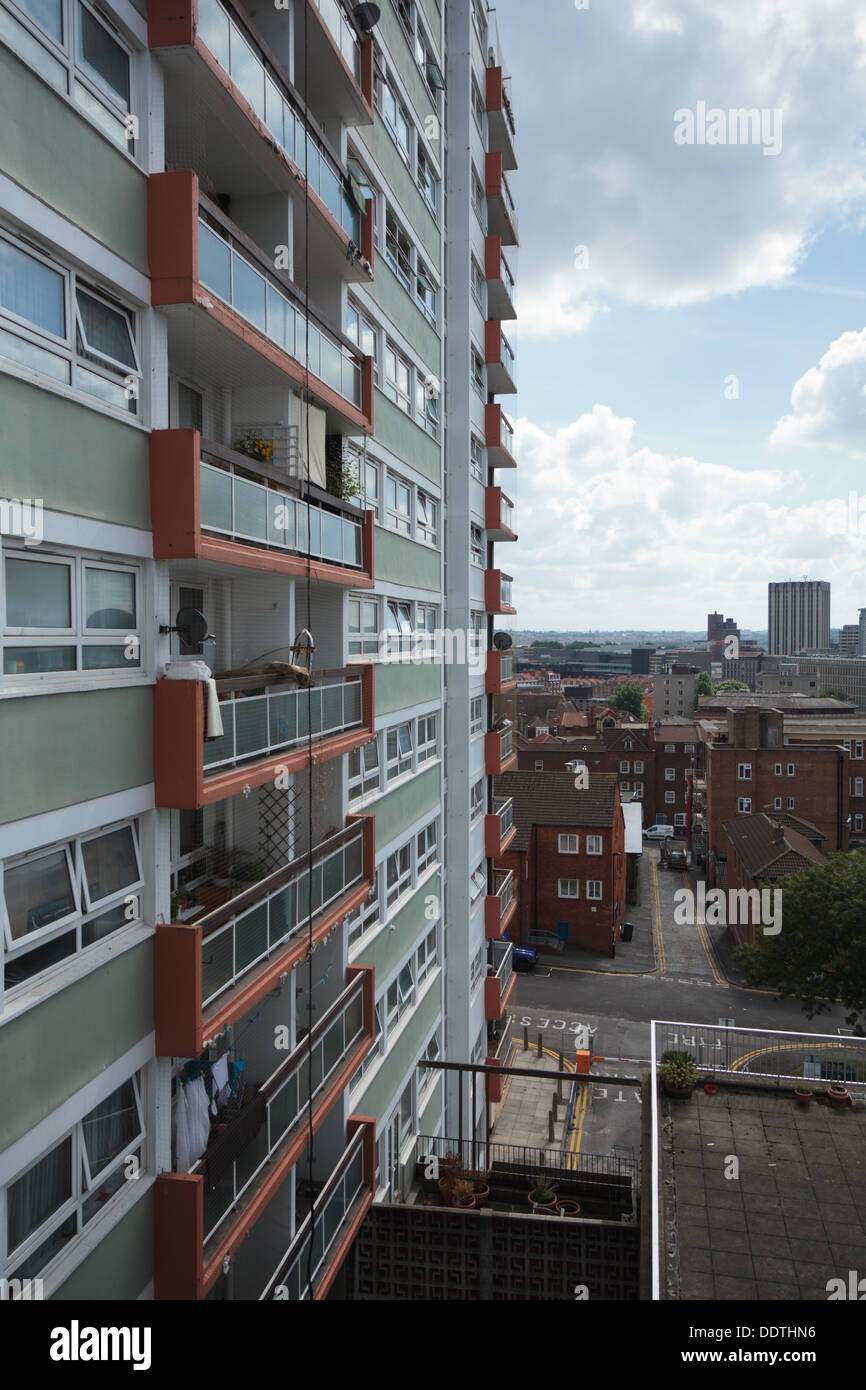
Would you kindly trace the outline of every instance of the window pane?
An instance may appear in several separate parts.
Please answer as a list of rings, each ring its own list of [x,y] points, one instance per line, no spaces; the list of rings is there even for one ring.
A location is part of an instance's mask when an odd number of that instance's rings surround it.
[[[21,939],[29,933],[49,925],[68,916],[76,910],[66,855],[62,850],[38,858],[6,870],[4,876],[4,896],[13,940]]]
[[[9,1187],[7,1195],[8,1213],[7,1217],[8,1247],[11,1252],[37,1229],[72,1196],[72,1139],[68,1137]]]
[[[129,573],[87,567],[85,571],[85,626],[91,629],[130,630],[136,627],[135,575]]]
[[[76,670],[76,649],[70,646],[36,647],[11,647],[7,646],[4,650],[3,670],[5,675],[43,674]]]
[[[68,629],[71,625],[71,574],[68,565],[47,563],[7,557],[5,569],[6,581],[6,626],[14,628]]]
[[[62,16],[62,0],[23,0],[24,6],[28,12],[43,28],[60,42],[62,42],[63,33]]]
[[[132,1080],[128,1080],[89,1113],[81,1122],[85,1147],[92,1177],[97,1174],[138,1138],[140,1128]]]
[[[115,94],[124,106],[129,107],[130,89],[130,57],[90,12],[79,4],[79,32],[80,56],[83,62],[92,69]]]
[[[77,292],[77,301],[85,338],[84,349],[87,354],[108,358],[125,366],[134,372],[136,368],[129,322],[125,314],[94,298],[80,287]]]
[[[197,391],[183,383],[178,383],[178,427],[195,429],[202,433],[203,402],[201,394]]]
[[[81,848],[90,900],[94,902],[107,898],[138,881],[139,876],[131,827],[125,827],[84,843]]]
[[[59,356],[4,330],[0,330],[0,355],[7,359],[44,374],[55,380],[69,384],[69,362]]]
[[[82,668],[86,670],[99,670],[137,668],[141,665],[140,650],[118,644],[112,645],[84,646],[83,651]]]
[[[0,238],[0,305],[17,316],[61,338],[66,337],[66,329],[63,276],[5,240]]]

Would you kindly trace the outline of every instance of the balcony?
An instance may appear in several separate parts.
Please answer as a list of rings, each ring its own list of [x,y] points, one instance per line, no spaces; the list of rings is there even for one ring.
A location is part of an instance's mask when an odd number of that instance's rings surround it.
[[[493,468],[516,468],[517,464],[514,452],[514,432],[513,427],[505,415],[500,404],[486,404],[485,409],[485,441],[488,449],[489,461]]]
[[[512,652],[505,652],[495,650],[487,652],[486,678],[486,694],[497,695],[509,692],[516,689],[517,684],[514,669],[514,657]]]
[[[374,730],[374,669],[373,664],[341,670],[314,672],[310,689],[288,685],[284,675],[238,675],[216,680],[223,735],[206,742],[204,688],[200,681],[158,680],[154,689],[154,773],[156,806],[191,810],[226,799],[247,787],[254,788],[304,767],[343,756],[371,740]]]
[[[498,776],[517,767],[517,754],[513,747],[513,729],[509,722],[505,727],[485,733],[485,771],[488,776]]]
[[[278,868],[230,900],[189,922],[157,925],[154,959],[154,1010],[157,1056],[199,1057],[208,1040],[244,1016],[308,952],[311,937],[316,944],[365,900],[373,884],[375,846],[373,817],[352,818],[343,830],[322,840],[309,852]],[[209,895],[200,888],[195,896],[207,903]]]
[[[312,108],[338,117],[345,126],[372,125],[374,118],[374,43],[372,37],[361,38],[349,21],[346,11],[338,0],[308,0],[309,22],[306,32],[308,39],[309,99]],[[303,4],[296,5],[295,49],[299,53],[303,53],[304,23]],[[296,77],[303,96],[303,75],[300,65]],[[329,102],[329,111],[321,110],[325,101]]]
[[[505,85],[502,66],[489,66],[486,72],[486,107],[488,122],[489,150],[501,154],[505,169],[516,170],[518,166],[515,150],[516,127],[512,106]]]
[[[489,945],[490,958],[487,977],[485,981],[485,1016],[488,1021],[501,1021],[508,1001],[512,994],[516,979],[513,969],[513,942],[493,941]]]
[[[513,799],[494,798],[494,811],[485,816],[485,853],[488,858],[497,859],[506,853],[516,833],[513,817]]]
[[[513,1018],[509,1013],[503,1024],[495,1024],[488,1029],[488,1053],[485,1063],[491,1067],[507,1066],[514,1046],[514,1025]],[[505,1078],[500,1074],[493,1074],[488,1081],[490,1103],[498,1103],[502,1098]]]
[[[518,538],[514,530],[514,509],[513,504],[500,487],[488,486],[485,491],[485,527],[490,540],[515,542]]]
[[[501,323],[496,320],[488,320],[485,325],[485,360],[487,367],[487,382],[489,392],[493,394],[516,394],[514,353],[507,339],[501,330]]]
[[[485,575],[485,608],[488,613],[515,615],[517,611],[512,605],[513,594],[512,590],[513,582],[512,578],[497,570],[486,570]]]
[[[516,208],[504,172],[503,157],[501,153],[487,153],[485,163],[485,191],[488,203],[488,234],[499,237],[503,246],[517,246],[519,242]]]
[[[326,415],[329,434],[356,434],[372,430],[373,392],[372,359],[361,357],[350,340],[304,309],[302,298],[285,273],[275,269],[263,252],[210,200],[200,195],[197,176],[189,171],[152,175],[148,182],[148,251],[153,306],[164,309],[169,321],[169,353],[176,373],[236,387],[308,388]]]
[[[212,1135],[205,1152],[188,1173],[162,1173],[156,1180],[154,1226],[154,1290],[156,1299],[202,1299],[220,1278],[226,1260],[234,1256],[307,1147],[311,1134],[319,1129],[342,1096],[354,1072],[373,1046],[375,1023],[373,972],[368,967],[348,968],[349,984],[289,1055],[261,1084],[249,1079],[244,1090],[248,1101],[223,1133]]]
[[[515,282],[502,250],[502,239],[497,236],[487,236],[485,240],[485,271],[488,293],[488,312],[497,320],[513,320],[517,318],[515,303],[516,289]]]
[[[517,910],[517,887],[513,871],[494,869],[495,893],[485,899],[485,935],[488,940],[495,941],[500,940],[504,932],[508,930],[515,918]]]
[[[373,587],[373,512],[360,513],[311,484],[302,499],[300,482],[281,469],[262,463],[225,446],[204,439],[194,430],[159,430],[150,435],[150,489],[154,555],[156,559],[197,559],[305,577],[308,572],[316,580],[362,589]]]
[[[169,8],[165,0],[150,7],[149,43],[158,54],[165,79],[166,164],[177,169],[189,160],[188,130],[197,130],[195,168],[207,176],[211,187],[242,196],[253,192],[282,194],[294,215],[294,256],[299,264],[306,244],[304,185],[309,189],[311,282],[333,275],[351,281],[370,282],[372,268],[372,209],[356,200],[339,154],[305,118],[302,101],[248,17],[220,0],[180,0]],[[285,15],[276,30],[286,38]]]

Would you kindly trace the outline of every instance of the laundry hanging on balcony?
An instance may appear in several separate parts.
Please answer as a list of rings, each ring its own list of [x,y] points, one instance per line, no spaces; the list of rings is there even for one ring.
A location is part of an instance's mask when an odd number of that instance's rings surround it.
[[[196,1079],[186,1081],[177,1087],[174,1112],[176,1171],[186,1173],[204,1153],[207,1147],[210,1127],[209,1103],[203,1076],[199,1075]]]
[[[165,669],[165,679],[172,680],[200,681],[205,685],[204,698],[205,732],[205,741],[211,741],[222,737],[224,732],[216,684],[209,667],[203,661],[197,660],[168,662]]]
[[[309,468],[309,481],[326,491],[327,486],[326,441],[326,412],[313,405],[301,402],[299,406],[299,451],[301,463],[301,477],[305,478]],[[309,450],[308,447],[308,426],[309,428]]]

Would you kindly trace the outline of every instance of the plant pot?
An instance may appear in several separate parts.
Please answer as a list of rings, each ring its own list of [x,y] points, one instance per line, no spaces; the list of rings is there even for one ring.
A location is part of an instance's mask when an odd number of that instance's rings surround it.
[[[812,1099],[812,1091],[802,1091],[795,1089],[795,1097],[799,1106],[803,1107],[809,1105]]]
[[[558,1199],[555,1195],[550,1203],[541,1203],[536,1201],[533,1197],[532,1192],[527,1195],[527,1199],[534,1211],[554,1214],[558,1209]]]
[[[707,1095],[713,1095],[717,1093],[718,1088],[716,1084],[707,1082],[704,1085],[703,1089]]]
[[[664,1093],[668,1098],[685,1101],[691,1099],[695,1085],[677,1087],[664,1080],[662,1084]]]
[[[476,1180],[473,1185],[475,1190],[474,1205],[475,1209],[480,1209],[490,1197],[490,1188],[488,1184],[481,1180]]]
[[[850,1096],[848,1090],[843,1087],[829,1087],[827,1093],[827,1097],[831,1108],[842,1108],[847,1107],[850,1103]]]
[[[560,1199],[558,1203],[558,1209],[559,1215],[566,1217],[574,1217],[580,1214],[581,1208],[579,1203],[571,1199]]]

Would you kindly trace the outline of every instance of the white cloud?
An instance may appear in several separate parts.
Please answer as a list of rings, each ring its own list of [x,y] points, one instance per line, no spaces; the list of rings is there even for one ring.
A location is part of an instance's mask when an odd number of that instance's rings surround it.
[[[866,329],[844,333],[831,344],[816,368],[810,368],[795,384],[792,394],[792,411],[777,422],[771,437],[771,444],[827,447],[842,450],[854,456],[866,456]]]
[[[866,560],[866,537],[849,525],[847,496],[808,501],[802,476],[783,469],[740,470],[687,456],[673,457],[634,443],[635,423],[598,404],[554,434],[523,418],[516,426],[516,449],[520,468],[516,518],[520,538],[513,554],[498,546],[498,561],[515,576],[516,627],[575,629],[631,626],[649,628],[703,627],[707,613],[720,604],[747,625],[762,625],[767,582],[809,572],[834,584],[834,607],[855,616],[861,600],[856,576]]]
[[[582,297],[581,287],[575,285],[573,278],[558,273],[537,286],[521,292],[518,302],[518,325],[521,338],[558,338],[583,333],[590,327],[597,313],[608,313],[608,308]]]

